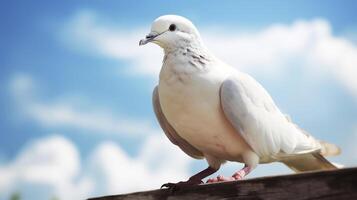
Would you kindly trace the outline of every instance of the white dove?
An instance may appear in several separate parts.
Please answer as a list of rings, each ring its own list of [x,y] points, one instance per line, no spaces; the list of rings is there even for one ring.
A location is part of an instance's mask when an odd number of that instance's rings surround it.
[[[336,145],[320,141],[314,138],[295,124],[285,115],[277,107],[269,94],[257,81],[247,74],[243,73],[221,61],[210,53],[202,42],[199,32],[189,20],[180,16],[166,15],[158,18],[153,22],[150,33],[138,44],[143,45],[149,42],[155,43],[164,49],[163,63],[160,74],[158,86],[153,90],[153,105],[158,121],[169,140],[190,156],[197,159],[205,158],[208,163],[209,167],[193,176],[186,181],[165,184],[162,186],[173,187],[200,184],[204,178],[216,172],[225,161],[234,161],[244,163],[244,168],[227,178],[222,176],[208,180],[207,182],[215,182],[237,180],[241,179],[254,169],[259,163],[282,162],[296,172],[331,169],[337,169],[334,165],[324,158],[324,156],[340,154],[340,150]]]

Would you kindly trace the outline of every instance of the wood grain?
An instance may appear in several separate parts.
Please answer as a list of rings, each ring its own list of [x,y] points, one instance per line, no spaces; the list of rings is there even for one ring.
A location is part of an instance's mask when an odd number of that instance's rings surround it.
[[[89,200],[166,200],[187,199],[187,200],[216,199],[269,199],[274,200],[285,199],[294,200],[317,199],[342,199],[357,200],[357,168],[347,168],[337,170],[313,172],[289,175],[266,177],[230,182],[212,184],[200,185],[181,189],[172,194],[169,190],[164,189],[126,194],[92,198]]]

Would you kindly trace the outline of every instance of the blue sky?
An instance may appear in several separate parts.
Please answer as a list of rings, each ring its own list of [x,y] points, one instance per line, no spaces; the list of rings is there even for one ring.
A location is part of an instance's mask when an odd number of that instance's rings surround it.
[[[58,2],[38,1],[34,2],[2,1],[0,16],[1,33],[0,45],[0,173],[0,199],[6,199],[13,191],[22,191],[24,199],[47,199],[53,196],[70,199],[150,188],[166,181],[180,180],[205,167],[204,161],[192,161],[166,140],[160,130],[151,108],[151,92],[158,79],[157,75],[162,57],[159,47],[151,45],[139,48],[138,41],[149,31],[151,22],[157,17],[164,14],[177,14],[187,17],[195,23],[208,47],[219,57],[243,71],[250,73],[266,87],[282,110],[290,115],[295,122],[318,138],[336,143],[343,148],[343,155],[332,160],[348,166],[357,164],[357,149],[353,145],[357,138],[357,82],[354,77],[357,73],[357,4],[353,1],[301,1],[297,2],[275,1],[227,1],[223,2],[211,1],[64,1]],[[284,166],[277,165],[259,167],[251,176],[269,175],[289,172]],[[239,168],[238,164],[228,164],[221,172],[226,175]],[[140,174],[148,179],[158,177],[152,185],[140,180]],[[134,177],[132,185],[126,185],[119,180]],[[72,195],[71,188],[81,191],[79,196]],[[29,186],[39,191],[35,194],[28,190]],[[36,173],[40,168],[47,176]],[[170,168],[173,157],[177,163]],[[67,174],[59,178],[54,174]],[[109,168],[105,165],[112,165],[118,168]],[[19,166],[27,167],[28,172]],[[129,171],[139,170],[138,174]]]

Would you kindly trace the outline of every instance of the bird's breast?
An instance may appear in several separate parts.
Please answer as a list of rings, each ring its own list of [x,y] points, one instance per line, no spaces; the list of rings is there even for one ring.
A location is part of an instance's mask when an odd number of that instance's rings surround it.
[[[176,74],[171,74],[165,78],[160,77],[159,90],[160,105],[166,118],[178,133],[182,137],[191,144],[203,152],[222,157],[228,160],[232,160],[240,154],[241,148],[245,146],[244,141],[225,118],[220,103],[220,97],[219,93],[221,84],[225,79],[226,75],[220,71],[211,70],[204,73],[195,73],[187,74],[181,81]]]
[[[188,70],[184,68],[176,67],[170,67],[172,68],[163,69],[160,74],[159,91],[159,96],[161,105],[164,112],[169,121],[171,120],[173,124],[179,124],[184,121],[193,117],[212,111],[218,112],[216,111],[220,109],[219,91],[223,78],[217,74],[213,74],[213,70],[202,73]]]

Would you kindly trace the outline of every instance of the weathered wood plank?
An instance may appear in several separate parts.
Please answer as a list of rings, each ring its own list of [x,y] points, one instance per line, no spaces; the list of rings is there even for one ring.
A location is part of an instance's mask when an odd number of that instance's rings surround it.
[[[314,199],[350,199],[357,199],[357,168],[347,168],[337,170],[313,172],[298,174],[278,176],[257,178],[240,181],[201,185],[182,189],[172,194],[166,189],[119,195],[114,195],[89,199],[92,200],[164,200],[168,199],[172,200],[179,199],[195,200],[208,199],[272,199],[276,200],[283,199],[295,200]]]

